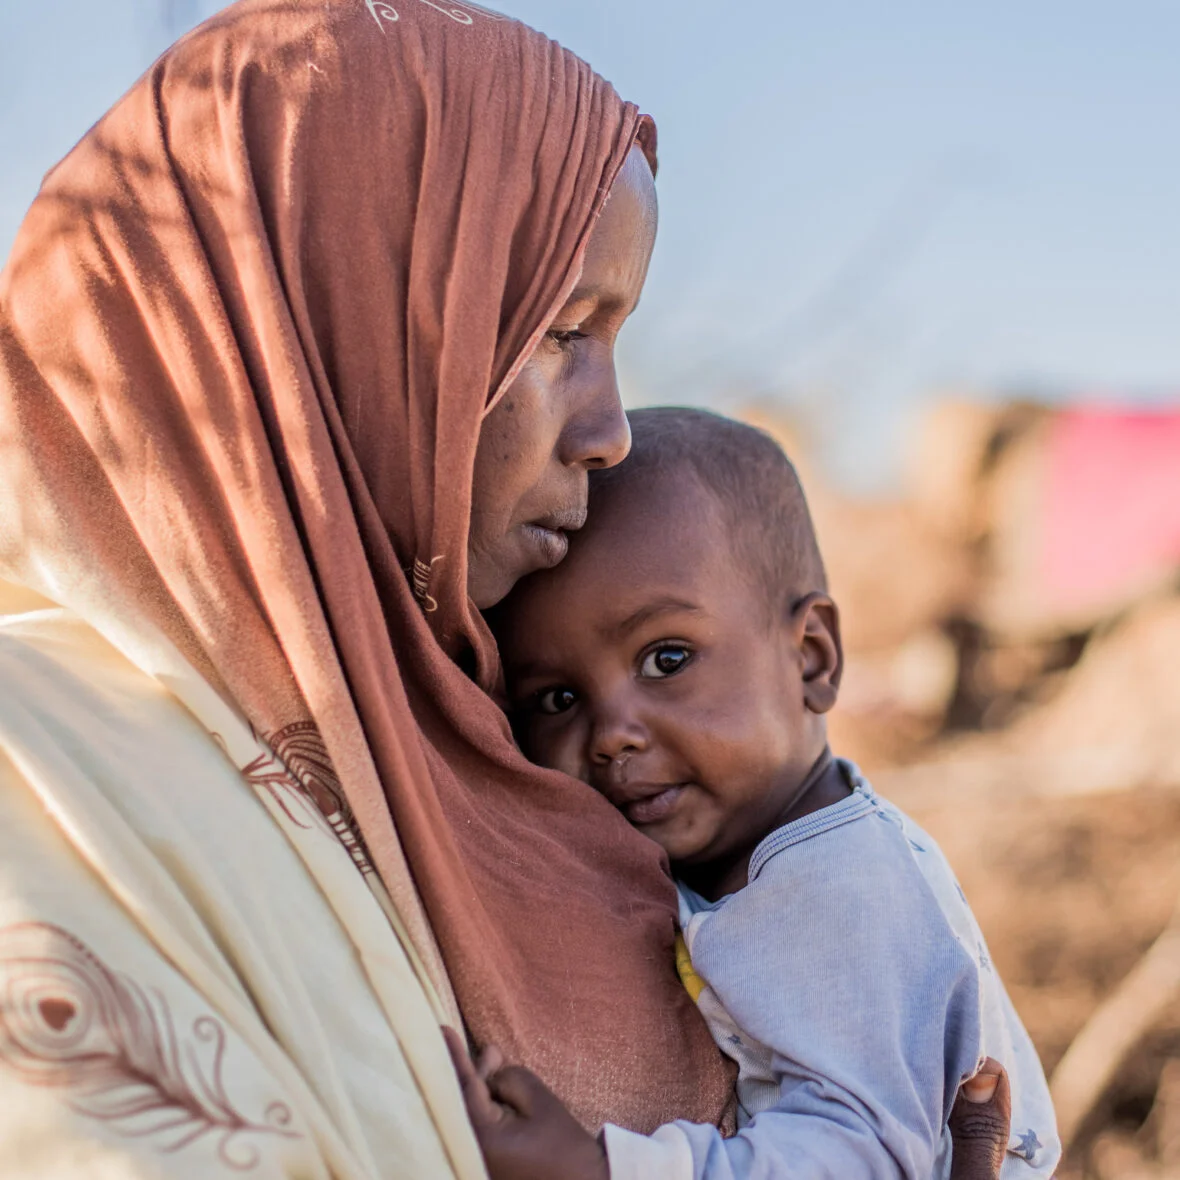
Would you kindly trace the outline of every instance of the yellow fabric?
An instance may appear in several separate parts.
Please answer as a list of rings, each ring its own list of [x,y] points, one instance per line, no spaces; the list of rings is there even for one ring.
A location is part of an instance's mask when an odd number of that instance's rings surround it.
[[[678,932],[675,941],[675,950],[677,971],[682,982],[694,1003],[698,1003],[701,994],[706,986],[705,982],[694,970],[688,948],[683,935]]]
[[[261,774],[273,757],[196,674],[171,657],[168,678],[149,675],[71,613],[14,585],[0,581],[0,1175],[68,1180],[249,1177],[360,1180],[487,1180],[438,1025],[456,1018],[399,936],[397,913],[375,879],[362,872],[291,776]]]

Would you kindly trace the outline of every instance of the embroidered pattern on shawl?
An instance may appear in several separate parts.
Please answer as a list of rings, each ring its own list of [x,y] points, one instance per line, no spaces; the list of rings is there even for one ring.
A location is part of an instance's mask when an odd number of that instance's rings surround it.
[[[543,1075],[589,1126],[609,1120],[647,1131],[674,1117],[716,1120],[729,1092],[720,1058],[674,971],[675,896],[658,851],[589,788],[526,762],[490,696],[500,676],[494,643],[466,595],[466,550],[479,426],[576,284],[587,239],[636,136],[653,156],[651,127],[582,61],[526,27],[456,0],[396,0],[396,25],[361,0],[288,0],[277,21],[272,0],[241,0],[193,32],[164,56],[45,180],[0,279],[0,573],[71,609],[178,697],[213,732],[223,733],[235,765],[293,821],[312,797],[363,870],[372,862],[438,995],[452,985],[470,1032]],[[278,766],[246,734],[246,723],[269,744]]]
[[[75,1112],[107,1124],[124,1137],[152,1139],[163,1153],[176,1153],[204,1138],[212,1138],[222,1163],[243,1173],[256,1167],[261,1156],[248,1137],[260,1134],[297,1138],[290,1109],[282,1102],[271,1102],[258,1118],[250,1119],[236,1107],[226,1090],[222,1074],[228,1036],[222,1023],[209,1013],[196,1018],[188,1030],[178,1027],[162,995],[107,967],[83,942],[58,927],[41,923],[25,923],[0,928],[0,1064],[33,1085],[63,1090]]]

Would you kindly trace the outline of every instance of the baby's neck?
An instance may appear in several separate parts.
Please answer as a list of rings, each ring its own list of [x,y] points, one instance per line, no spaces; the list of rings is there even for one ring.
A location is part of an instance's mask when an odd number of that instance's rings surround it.
[[[852,792],[844,773],[828,747],[822,753],[791,797],[790,801],[768,830],[759,834],[755,843],[736,856],[694,865],[673,864],[673,872],[692,890],[712,902],[746,887],[752,855],[758,845],[775,830],[845,799]]]

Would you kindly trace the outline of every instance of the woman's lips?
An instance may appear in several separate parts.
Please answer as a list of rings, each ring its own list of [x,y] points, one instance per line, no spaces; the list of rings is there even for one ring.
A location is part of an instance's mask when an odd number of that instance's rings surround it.
[[[685,784],[673,784],[654,794],[622,805],[623,813],[630,822],[638,826],[648,825],[660,822],[668,817],[676,806],[685,789]]]
[[[559,564],[568,553],[569,541],[566,533],[558,529],[550,528],[534,523],[529,523],[522,526],[522,532],[541,560],[540,568],[552,568]]]
[[[521,531],[528,545],[538,557],[537,569],[555,567],[566,557],[569,547],[568,533],[579,531],[585,524],[587,517],[587,506],[583,497],[580,502],[569,503],[523,524]]]

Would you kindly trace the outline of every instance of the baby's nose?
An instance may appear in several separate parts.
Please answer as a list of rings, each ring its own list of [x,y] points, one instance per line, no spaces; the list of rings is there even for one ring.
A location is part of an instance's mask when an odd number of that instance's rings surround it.
[[[648,740],[645,728],[634,719],[618,717],[606,719],[596,727],[591,740],[591,758],[597,767],[604,769],[609,768],[609,774],[612,778],[624,771],[627,761],[632,755],[643,752],[647,748]]]

